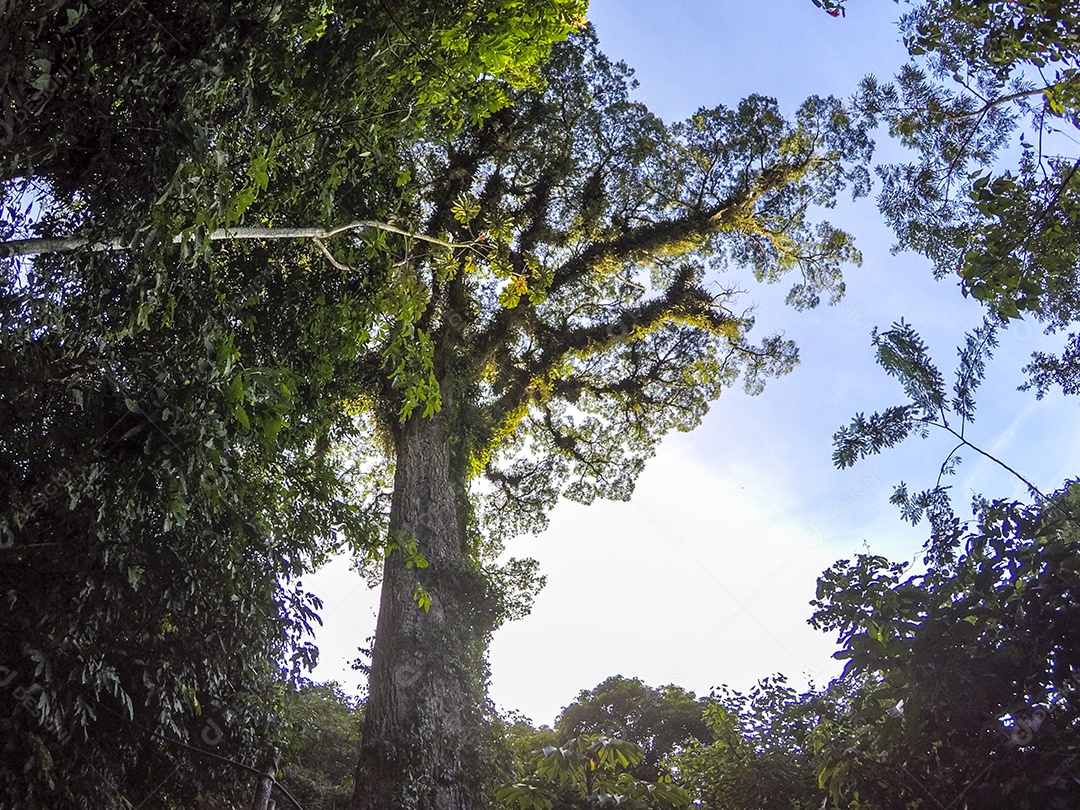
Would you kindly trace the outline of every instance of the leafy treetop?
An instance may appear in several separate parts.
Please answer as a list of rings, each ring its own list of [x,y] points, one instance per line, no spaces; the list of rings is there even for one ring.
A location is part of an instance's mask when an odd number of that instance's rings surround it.
[[[500,534],[536,527],[560,493],[587,503],[597,496],[627,497],[637,473],[664,432],[695,427],[711,401],[741,373],[750,392],[760,390],[764,377],[790,369],[796,357],[792,344],[774,335],[755,347],[745,337],[754,319],[733,309],[736,287],[728,282],[710,290],[706,274],[746,264],[760,280],[773,281],[791,270],[799,276],[787,299],[805,308],[842,295],[841,264],[859,259],[849,236],[825,223],[810,222],[811,207],[830,205],[845,185],[865,194],[870,142],[837,100],[810,98],[788,122],[772,100],[753,95],[734,109],[703,109],[686,121],[668,127],[631,99],[629,71],[597,53],[594,35],[585,32],[556,50],[544,69],[545,90],[527,92],[478,128],[466,128],[454,141],[417,148],[402,182],[414,201],[400,215],[423,224],[422,233],[471,246],[454,252],[420,243],[400,263],[377,271],[396,280],[394,299],[384,299],[385,326],[373,333],[367,368],[371,398],[391,406],[377,414],[386,431],[414,410],[449,410],[461,432],[454,442],[466,475],[487,474],[487,524]]]

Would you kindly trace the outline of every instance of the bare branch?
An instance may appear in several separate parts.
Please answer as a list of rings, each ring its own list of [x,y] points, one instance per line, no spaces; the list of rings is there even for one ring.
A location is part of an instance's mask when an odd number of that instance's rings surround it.
[[[315,238],[313,240],[330,263],[336,268],[343,271],[351,272],[354,269],[338,261],[329,250],[320,238]]]
[[[290,239],[304,239],[323,240],[348,231],[370,229],[392,233],[450,249],[471,247],[474,242],[454,243],[410,231],[387,223],[371,220],[361,220],[329,229],[313,228],[238,227],[217,229],[208,235],[210,241]],[[0,257],[10,257],[68,252],[83,248],[97,252],[127,250],[136,247],[117,238],[95,241],[79,237],[27,239],[0,242]],[[180,234],[170,240],[176,245],[184,240]]]

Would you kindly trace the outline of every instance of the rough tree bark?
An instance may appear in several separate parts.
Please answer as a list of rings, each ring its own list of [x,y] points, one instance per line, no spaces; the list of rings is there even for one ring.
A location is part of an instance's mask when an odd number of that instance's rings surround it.
[[[264,769],[263,775],[258,781],[252,804],[251,810],[274,810],[275,803],[272,798],[275,776],[280,763],[280,752],[274,751],[267,759]]]
[[[481,709],[484,699],[483,653],[486,635],[483,616],[484,582],[467,552],[465,526],[466,506],[448,440],[445,410],[426,420],[416,413],[396,431],[396,469],[390,519],[391,538],[412,538],[429,565],[423,569],[406,567],[407,557],[400,548],[387,554],[369,682],[369,691],[353,804],[356,810],[457,810],[480,806]],[[420,584],[431,598],[430,610],[424,612],[414,598]]]

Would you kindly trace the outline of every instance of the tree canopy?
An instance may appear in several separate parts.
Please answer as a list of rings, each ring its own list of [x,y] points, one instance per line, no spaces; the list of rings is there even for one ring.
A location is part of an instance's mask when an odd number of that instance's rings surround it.
[[[1079,162],[1071,153],[1078,126],[1080,51],[1077,46],[1080,7],[1075,2],[927,0],[911,3],[899,26],[912,59],[890,83],[868,76],[856,98],[856,107],[914,152],[911,161],[877,167],[883,185],[878,199],[880,210],[897,235],[897,250],[914,250],[930,259],[938,276],[956,278],[963,293],[979,300],[996,319],[1005,322],[1027,315],[1042,323],[1048,331],[1071,330],[1062,354],[1036,352],[1028,368],[1030,383],[1040,394],[1055,386],[1076,393],[1078,346],[1073,326],[1080,315],[1076,297],[1080,268],[1077,204]],[[823,0],[817,3],[834,12],[844,4]]]
[[[612,676],[591,690],[584,690],[559,714],[554,728],[561,738],[575,738],[585,734],[599,734],[633,743],[642,749],[643,757],[631,772],[638,778],[655,781],[661,775],[661,763],[669,755],[692,739],[707,743],[713,737],[703,718],[705,703],[690,692],[672,684],[657,688],[649,688],[640,679]]]
[[[574,24],[582,4],[556,1],[534,11],[511,4],[363,4],[334,9],[324,3],[221,4],[58,4],[5,4],[0,22],[2,239],[75,236],[85,242],[114,241],[129,251],[81,250],[2,264],[0,367],[2,498],[0,573],[5,581],[0,648],[4,689],[2,802],[46,806],[182,805],[244,803],[263,757],[281,738],[280,705],[289,680],[314,658],[307,636],[318,606],[299,580],[345,541],[359,549],[379,547],[352,469],[330,447],[357,429],[339,404],[355,390],[356,333],[370,324],[373,303],[357,278],[296,243],[208,250],[207,234],[238,222],[259,199],[258,223],[324,224],[329,212],[352,217],[387,213],[386,188],[396,189],[396,151],[434,125],[438,131],[484,117],[504,102],[507,87],[529,84],[546,49]]]
[[[88,238],[119,237],[147,248],[181,234],[199,236],[220,226],[236,224],[261,192],[261,218],[299,217],[299,225],[321,224],[346,210],[377,210],[383,189],[379,184],[400,140],[416,137],[424,125],[453,129],[463,120],[479,120],[506,103],[507,89],[535,82],[536,68],[552,43],[579,22],[585,4],[576,0],[549,0],[534,10],[503,0],[474,3],[329,3],[322,0],[233,4],[216,2],[180,3],[166,1],[139,5],[122,14],[112,5],[65,2],[4,7],[5,39],[2,174],[9,205],[8,228],[25,222],[18,209],[26,184],[55,202],[38,226],[43,234],[78,232]]]

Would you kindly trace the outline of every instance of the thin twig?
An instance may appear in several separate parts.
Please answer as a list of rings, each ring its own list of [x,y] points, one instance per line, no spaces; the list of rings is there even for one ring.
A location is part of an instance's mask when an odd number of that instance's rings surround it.
[[[947,117],[954,118],[973,117],[987,112],[994,107],[1027,97],[1034,95],[1042,94],[1059,86],[1062,83],[1057,83],[1040,88],[1021,91],[996,98],[986,102],[983,107],[967,115],[959,114],[947,114]]]
[[[959,449],[964,446],[966,442],[962,441],[952,449],[940,466],[935,488],[940,487],[942,478],[945,474],[947,465]]]

